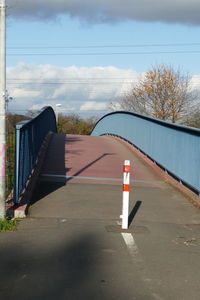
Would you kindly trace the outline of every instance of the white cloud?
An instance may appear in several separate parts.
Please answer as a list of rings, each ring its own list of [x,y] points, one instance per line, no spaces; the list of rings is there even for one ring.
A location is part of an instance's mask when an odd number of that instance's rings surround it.
[[[81,104],[80,111],[89,111],[87,110],[91,111],[106,110],[108,109],[108,103],[104,102],[106,103],[100,103],[93,101],[86,101],[82,106]]]
[[[49,104],[54,107],[57,103],[61,103],[62,107],[58,110],[62,112],[74,112],[90,110],[105,110],[110,102],[118,100],[122,95],[124,91],[130,88],[130,82],[136,81],[139,75],[131,69],[121,69],[114,67],[78,67],[74,66],[66,67],[60,67],[52,65],[35,65],[20,63],[15,66],[7,68],[7,87],[9,94],[13,99],[12,104],[9,108],[16,111],[21,110],[26,111],[30,109],[38,109]]]
[[[15,111],[26,111],[32,109],[39,109],[50,104],[54,109],[57,103],[63,104],[58,111],[65,113],[75,112],[76,113],[90,111],[103,111],[107,110],[110,102],[115,103],[126,93],[137,80],[141,78],[145,74],[139,74],[130,69],[121,69],[114,67],[78,67],[74,66],[66,67],[60,67],[52,65],[35,65],[20,63],[15,66],[7,68],[7,89],[10,95],[13,99],[9,106],[10,110]],[[200,75],[193,75],[191,82],[191,89],[200,89]]]
[[[16,100],[24,98],[35,98],[40,96],[40,91],[32,90],[28,90],[21,88],[13,88],[12,93],[12,97],[16,99]]]
[[[42,0],[7,0],[7,4],[9,8],[9,15],[13,17],[24,17],[34,19],[52,19],[62,15],[67,15],[81,19],[91,23],[114,22],[127,20],[150,21],[154,21],[170,23],[178,23],[200,25],[200,0],[170,0],[166,1],[154,0],[89,0]]]
[[[191,78],[190,85],[193,90],[194,89],[200,89],[200,75],[195,75]]]

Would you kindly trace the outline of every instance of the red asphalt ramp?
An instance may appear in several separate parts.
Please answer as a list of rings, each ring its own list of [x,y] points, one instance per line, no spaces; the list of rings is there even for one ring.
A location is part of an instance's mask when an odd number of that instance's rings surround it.
[[[146,164],[143,159],[138,156],[128,147],[117,139],[109,136],[98,136],[62,135],[56,134],[53,138],[50,148],[43,166],[41,178],[44,180],[62,181],[95,183],[118,184],[122,184],[123,168],[124,160],[130,160],[131,164],[131,178],[132,184],[147,185],[158,185],[162,183],[160,177],[153,171],[151,167]]]

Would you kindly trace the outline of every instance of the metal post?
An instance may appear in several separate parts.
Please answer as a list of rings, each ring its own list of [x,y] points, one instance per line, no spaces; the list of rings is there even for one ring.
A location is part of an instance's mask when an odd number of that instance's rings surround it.
[[[6,86],[6,5],[5,0],[0,0],[0,219],[4,218],[5,216],[5,199],[6,195],[5,195],[6,173],[6,123],[5,108]]]
[[[60,103],[56,104],[55,115],[56,113],[56,122],[58,126],[58,121],[59,111],[59,107],[63,106],[61,105],[63,104],[58,104]]]

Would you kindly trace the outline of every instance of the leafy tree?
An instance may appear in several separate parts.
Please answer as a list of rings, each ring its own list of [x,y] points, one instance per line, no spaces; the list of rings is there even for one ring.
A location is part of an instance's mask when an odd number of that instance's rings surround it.
[[[84,119],[77,115],[76,114],[66,115],[59,114],[58,119],[58,132],[61,133],[76,134],[85,135],[89,135],[93,128],[97,120],[94,118],[90,118]]]
[[[18,114],[7,113],[6,118],[7,133],[10,134],[12,131],[13,133],[15,129],[14,128],[15,124],[23,120],[26,120],[27,118],[26,116]]]
[[[122,98],[118,106],[121,109],[125,110],[139,113],[147,115],[164,120],[169,120],[175,122],[182,118],[187,111],[190,105],[193,101],[195,97],[193,93],[190,90],[189,84],[190,80],[188,75],[181,74],[180,70],[175,70],[171,67],[163,64],[154,67],[145,73],[144,77],[137,83],[133,86],[131,90]]]

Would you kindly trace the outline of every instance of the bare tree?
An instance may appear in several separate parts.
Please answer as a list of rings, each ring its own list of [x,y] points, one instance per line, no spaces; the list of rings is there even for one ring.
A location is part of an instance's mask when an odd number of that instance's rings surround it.
[[[195,98],[189,87],[190,80],[188,75],[182,74],[179,69],[175,71],[172,67],[162,64],[152,68],[151,70],[147,71],[142,79],[132,87],[131,91],[126,94],[121,100],[118,107],[122,108],[121,109],[139,113],[151,116],[164,120],[169,120],[175,122],[183,117],[184,113],[189,110],[187,109]]]
[[[198,104],[196,104],[196,106],[195,104],[193,108],[192,106],[192,110],[186,115],[184,123],[185,125],[193,127],[200,128],[200,108]]]

